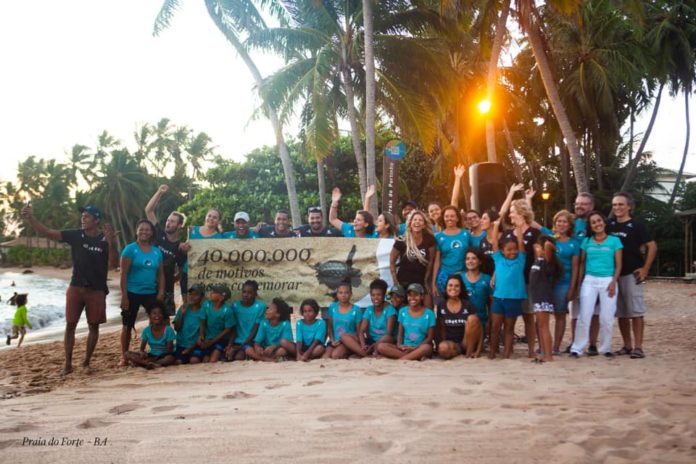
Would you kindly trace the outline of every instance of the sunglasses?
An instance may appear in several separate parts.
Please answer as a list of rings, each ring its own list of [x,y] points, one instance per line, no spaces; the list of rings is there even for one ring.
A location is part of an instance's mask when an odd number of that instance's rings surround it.
[[[309,207],[307,211],[309,212],[307,213],[322,213],[322,211],[320,207],[315,206],[313,207]]]

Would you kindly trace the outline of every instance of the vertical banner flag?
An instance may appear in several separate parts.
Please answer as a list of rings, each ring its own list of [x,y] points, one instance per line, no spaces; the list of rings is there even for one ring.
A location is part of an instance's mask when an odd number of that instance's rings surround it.
[[[383,178],[382,183],[383,187],[382,210],[394,214],[397,209],[398,202],[399,178],[399,161],[405,157],[406,151],[405,144],[399,140],[393,140],[388,142],[385,148],[385,155],[383,158]]]

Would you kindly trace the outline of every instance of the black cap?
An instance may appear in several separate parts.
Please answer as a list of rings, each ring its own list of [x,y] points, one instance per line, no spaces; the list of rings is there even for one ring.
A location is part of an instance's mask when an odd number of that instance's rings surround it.
[[[188,292],[187,293],[195,292],[201,295],[205,295],[205,286],[202,284],[193,284],[188,288]]]
[[[410,292],[415,292],[421,294],[425,294],[425,290],[423,286],[421,284],[417,283],[411,283],[407,288],[407,293]]]
[[[94,206],[86,206],[79,209],[80,213],[87,213],[91,215],[96,219],[101,219],[102,217],[102,213],[100,209]]]

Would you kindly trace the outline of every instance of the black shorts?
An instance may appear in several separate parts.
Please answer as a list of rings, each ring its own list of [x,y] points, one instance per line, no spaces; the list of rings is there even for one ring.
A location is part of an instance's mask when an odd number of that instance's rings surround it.
[[[123,326],[130,328],[133,328],[135,324],[140,306],[143,306],[146,310],[148,314],[153,307],[157,305],[156,294],[142,295],[129,292],[127,294],[129,307],[128,311],[121,310],[121,314]]]

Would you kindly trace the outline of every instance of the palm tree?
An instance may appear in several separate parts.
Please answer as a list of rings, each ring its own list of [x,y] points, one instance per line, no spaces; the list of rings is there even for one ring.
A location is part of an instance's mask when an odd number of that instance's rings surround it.
[[[374,26],[374,22],[372,4],[372,0],[362,0],[363,7],[364,43],[365,87],[365,129],[366,151],[366,178],[367,185],[376,185],[375,154],[375,121],[376,117],[375,94],[375,62],[373,42]],[[378,211],[377,202],[377,197],[375,194],[371,199],[370,209],[373,211]]]
[[[238,53],[251,73],[256,83],[257,87],[261,87],[263,80],[262,76],[246,47],[242,43],[241,34],[246,34],[267,28],[266,23],[261,13],[261,8],[265,8],[282,21],[284,10],[278,1],[262,0],[255,2],[248,0],[206,0],[205,4],[209,14],[214,23]],[[302,223],[295,185],[294,172],[289,153],[282,132],[282,126],[275,110],[268,105],[264,105],[264,110],[271,122],[276,139],[276,144],[283,168],[293,226],[297,227]],[[165,0],[155,21],[154,34],[158,35],[161,31],[169,26],[176,10],[180,4],[180,0]]]
[[[544,43],[544,38],[538,11],[534,0],[516,0],[518,22],[526,34],[536,62],[551,107],[555,115],[569,151],[570,159],[574,174],[577,192],[589,192],[589,186],[583,166],[583,161],[577,138],[560,95],[553,73]],[[548,2],[549,6],[565,3],[560,1]],[[577,8],[577,5],[571,5],[571,8]],[[567,3],[578,3],[576,2],[565,2],[567,7]]]
[[[153,188],[153,182],[147,172],[131,154],[125,149],[114,149],[107,155],[108,159],[103,159],[98,168],[93,181],[92,190],[88,197],[89,201],[101,207],[112,220],[115,230],[122,232],[117,237],[119,241],[119,246],[123,246],[125,241],[129,241],[133,238],[134,230],[134,218],[142,217],[142,207],[147,201]]]

